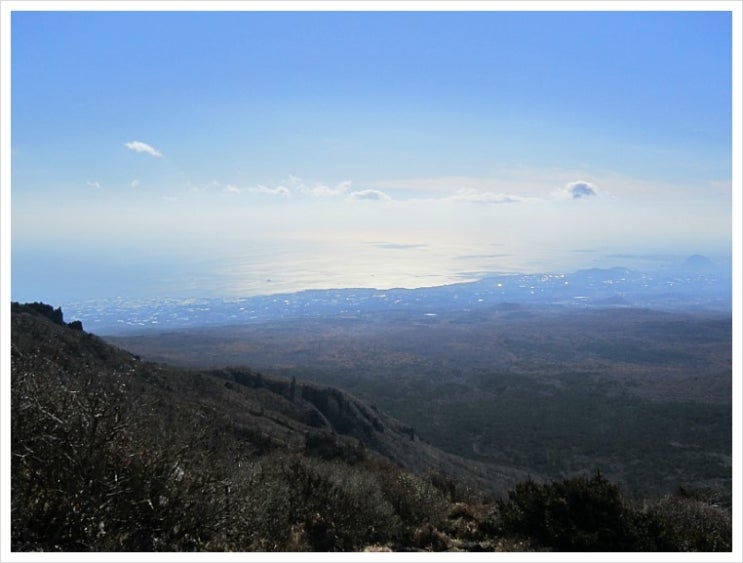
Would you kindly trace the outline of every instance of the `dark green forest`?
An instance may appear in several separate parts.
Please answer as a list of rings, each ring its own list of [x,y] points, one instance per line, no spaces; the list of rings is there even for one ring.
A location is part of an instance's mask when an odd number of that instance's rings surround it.
[[[730,503],[717,489],[680,487],[671,494],[637,497],[599,471],[583,470],[561,479],[545,478],[493,463],[464,458],[433,447],[413,428],[345,392],[296,377],[275,377],[247,368],[179,368],[143,360],[84,331],[81,323],[65,324],[61,310],[38,304],[12,306],[11,379],[11,546],[14,551],[664,551],[730,551],[732,546]],[[531,429],[506,427],[501,432],[522,440]],[[507,393],[498,408],[520,409],[519,401],[509,402]],[[683,413],[706,425],[705,413],[691,410]],[[598,404],[576,416],[591,416],[603,407]],[[674,423],[674,410],[656,414]],[[650,415],[638,404],[640,423]],[[501,439],[488,448],[510,447]]]

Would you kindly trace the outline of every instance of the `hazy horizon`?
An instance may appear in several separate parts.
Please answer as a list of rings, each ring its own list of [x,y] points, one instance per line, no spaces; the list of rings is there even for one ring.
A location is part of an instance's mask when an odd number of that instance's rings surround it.
[[[515,274],[572,274],[584,269],[621,267],[644,273],[662,272],[679,268],[690,255],[661,254],[657,255],[606,254],[576,250],[574,262],[562,261],[560,267],[549,267],[546,261],[523,267],[491,269],[484,266],[495,261],[502,263],[509,257],[497,254],[456,257],[441,263],[438,273],[413,272],[409,270],[378,279],[374,273],[358,273],[344,261],[336,262],[339,252],[321,263],[320,259],[308,260],[297,251],[268,260],[265,252],[259,260],[246,257],[238,263],[225,264],[217,261],[170,263],[166,269],[162,263],[142,263],[135,269],[107,267],[98,276],[95,268],[86,269],[81,262],[78,269],[66,259],[49,254],[37,258],[30,254],[29,263],[14,263],[14,276],[27,275],[29,280],[21,287],[14,287],[12,300],[22,302],[42,301],[57,305],[117,299],[131,300],[204,299],[222,298],[227,300],[314,290],[361,288],[382,290],[399,288],[412,289],[441,286],[464,282],[474,282],[492,276]],[[705,256],[720,270],[731,266],[731,256]],[[59,286],[49,284],[48,273],[57,270],[67,277]],[[376,256],[378,267],[390,267],[381,249]],[[357,260],[363,265],[374,266],[374,257],[366,255]],[[472,266],[483,265],[483,269],[457,270],[456,266],[468,264]],[[107,287],[105,292],[96,293],[96,287]],[[403,260],[408,253],[402,252],[398,259]],[[255,263],[261,264],[261,269],[254,268]],[[85,277],[79,277],[79,272],[85,272]]]
[[[12,13],[12,299],[62,301],[116,297],[239,297],[311,288],[432,286],[507,272],[569,272],[588,267],[664,267],[697,253],[722,262],[732,257],[732,20],[729,12],[193,12],[16,12]]]

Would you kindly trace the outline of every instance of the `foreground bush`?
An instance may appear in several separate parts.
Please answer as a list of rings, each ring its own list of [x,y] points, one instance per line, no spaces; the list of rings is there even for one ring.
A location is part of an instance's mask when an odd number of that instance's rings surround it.
[[[530,537],[536,544],[564,551],[620,551],[631,549],[635,544],[632,515],[623,502],[619,488],[608,481],[599,473],[590,478],[580,477],[559,482],[540,484],[530,481],[519,484],[509,493],[508,501],[498,501],[499,523],[500,531],[506,535]]]
[[[385,497],[375,475],[356,466],[349,466],[343,463],[307,458],[297,455],[276,454],[260,460],[250,466],[241,482],[237,485],[238,519],[234,526],[244,534],[244,548],[266,551],[354,551],[370,544],[393,541],[399,531],[400,521],[391,504]]]
[[[441,493],[429,482],[384,462],[350,465],[340,460],[323,460],[285,451],[237,462],[239,446],[224,428],[215,424],[215,412],[202,412],[202,407],[176,408],[131,391],[127,373],[68,374],[52,367],[42,375],[16,363],[13,374],[12,421],[12,549],[18,551],[227,551],[358,551],[369,545],[398,545],[419,524],[439,521],[447,504]]]
[[[651,503],[644,509],[644,526],[648,531],[650,548],[657,551],[732,551],[731,519],[729,512],[699,499],[678,496],[676,497],[667,497]]]
[[[510,491],[506,501],[498,501],[494,528],[500,534],[528,539],[533,545],[561,551],[729,551],[731,547],[731,524],[729,514],[719,507],[694,499],[671,497],[640,506],[624,499],[618,486],[611,483],[599,473],[589,478],[580,477],[544,484],[528,481],[520,484]]]
[[[128,551],[191,550],[220,538],[223,519],[224,503],[220,483],[225,473],[217,461],[219,443],[211,433],[206,414],[185,417],[180,413],[160,408],[154,417],[145,398],[137,398],[128,390],[126,373],[96,373],[69,376],[52,368],[45,374],[34,373],[15,366],[12,393],[12,550],[77,551]]]

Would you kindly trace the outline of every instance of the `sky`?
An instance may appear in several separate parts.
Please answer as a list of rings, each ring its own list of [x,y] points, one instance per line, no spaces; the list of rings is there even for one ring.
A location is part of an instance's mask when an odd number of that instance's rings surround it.
[[[732,256],[732,21],[730,12],[63,12],[13,12],[11,22],[11,295],[14,300],[58,302],[119,297],[135,298],[239,297],[311,288],[431,286],[506,272],[569,272],[580,268],[622,265],[655,269],[700,253],[723,262]]]

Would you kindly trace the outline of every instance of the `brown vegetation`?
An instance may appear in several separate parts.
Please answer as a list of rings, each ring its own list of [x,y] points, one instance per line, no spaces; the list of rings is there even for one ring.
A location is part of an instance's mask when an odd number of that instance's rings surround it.
[[[451,467],[455,458],[433,457],[433,448],[411,449],[430,461],[418,474],[407,470],[380,452],[418,443],[383,414],[339,391],[307,387],[300,382],[268,378],[247,370],[185,371],[143,362],[87,333],[50,320],[32,308],[13,307],[11,355],[12,549],[18,551],[231,551],[489,550],[600,549],[730,550],[730,516],[711,499],[690,494],[638,504],[624,500],[618,488],[599,476],[543,485],[530,482],[512,487],[507,500],[495,501],[491,491],[482,492],[475,481],[463,482],[432,467],[434,460]],[[628,523],[626,528],[613,526],[617,517]],[[572,538],[573,544],[556,543],[555,538]],[[608,541],[605,531],[611,523],[613,531]]]

